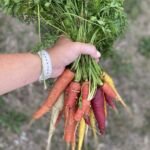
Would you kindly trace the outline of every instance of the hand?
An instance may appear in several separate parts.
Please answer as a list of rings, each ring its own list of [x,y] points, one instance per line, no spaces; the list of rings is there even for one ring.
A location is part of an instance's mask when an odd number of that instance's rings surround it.
[[[96,49],[96,47],[90,44],[81,43],[77,42],[73,42],[69,39],[63,36],[54,44],[54,46],[53,47],[47,50],[50,55],[52,63],[52,69],[53,71],[51,77],[54,78],[59,76],[64,70],[66,66],[70,64],[78,58],[81,54],[85,54],[89,55],[98,61],[101,55]]]

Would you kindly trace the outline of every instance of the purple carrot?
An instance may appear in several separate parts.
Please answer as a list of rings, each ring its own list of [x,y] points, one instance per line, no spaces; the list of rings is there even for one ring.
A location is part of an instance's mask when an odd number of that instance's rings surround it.
[[[94,98],[91,102],[91,105],[96,119],[98,124],[98,128],[99,128],[101,134],[103,135],[105,132],[105,118],[106,120],[105,116],[104,101],[104,92],[100,89],[102,88],[98,88],[96,94]]]
[[[88,116],[84,116],[85,123],[90,126],[91,125],[90,121],[90,117]]]

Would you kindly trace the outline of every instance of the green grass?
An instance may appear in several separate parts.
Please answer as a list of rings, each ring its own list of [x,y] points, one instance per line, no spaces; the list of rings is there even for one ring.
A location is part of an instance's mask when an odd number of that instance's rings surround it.
[[[15,133],[19,133],[20,131],[20,129],[23,124],[24,123],[26,122],[28,118],[25,114],[21,112],[17,112],[16,110],[11,110],[7,107],[10,107],[6,105],[5,102],[1,96],[0,99],[0,108],[1,112],[0,119],[0,127]]]
[[[147,58],[150,58],[150,36],[146,37],[144,37],[140,39],[138,48],[138,52],[142,55]]]

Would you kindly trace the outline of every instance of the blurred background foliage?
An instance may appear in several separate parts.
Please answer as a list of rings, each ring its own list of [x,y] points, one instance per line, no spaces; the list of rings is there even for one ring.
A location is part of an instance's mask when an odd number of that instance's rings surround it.
[[[142,55],[147,58],[150,58],[150,36],[146,37],[142,37],[139,42],[138,52]]]
[[[92,136],[90,133],[86,142],[84,149],[107,150],[149,150],[150,144],[150,99],[149,101],[150,93],[150,76],[149,78],[150,70],[150,64],[149,60],[150,54],[150,0],[125,0],[125,10],[128,15],[128,27],[125,34],[115,43],[114,48],[110,54],[110,58],[106,60],[102,58],[100,62],[113,77],[120,92],[131,108],[133,112],[133,116],[129,116],[123,109],[119,109],[119,114],[117,115],[111,110],[107,113],[110,113],[107,124],[107,134],[103,137],[99,137],[98,143],[93,144]],[[33,84],[16,90],[0,97],[0,108],[1,112],[0,117],[0,149],[7,150],[17,149],[18,150],[40,150],[45,149],[46,145],[48,127],[49,123],[49,114],[34,124],[34,126],[27,130],[30,117],[36,108],[41,104],[43,99],[47,96],[47,91],[44,90],[42,83],[35,83]],[[46,39],[43,45],[38,44],[37,26],[32,24],[28,25],[21,23],[17,20],[0,12],[0,53],[10,53],[32,51],[37,51],[42,45],[42,48],[53,44],[52,38],[57,39],[55,34],[48,35],[52,31],[47,31],[44,25],[41,30],[45,31],[45,35]],[[65,146],[63,142],[63,133],[61,129],[63,128],[63,122],[61,122],[53,139],[53,143],[52,148],[59,150],[65,149]]]

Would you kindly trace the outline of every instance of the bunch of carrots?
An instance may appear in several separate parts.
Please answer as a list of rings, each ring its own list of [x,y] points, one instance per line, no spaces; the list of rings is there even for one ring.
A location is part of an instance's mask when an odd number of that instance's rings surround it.
[[[84,139],[86,132],[86,128],[89,127],[93,130],[94,137],[96,138],[97,126],[101,135],[104,135],[106,128],[107,109],[107,105],[111,107],[115,111],[117,111],[116,105],[114,100],[118,101],[129,111],[130,111],[128,107],[122,99],[117,90],[114,83],[112,78],[107,73],[103,71],[102,75],[100,77],[104,85],[98,86],[93,98],[92,99],[88,99],[90,87],[90,82],[87,80],[81,83],[74,81],[75,73],[69,69],[66,69],[62,74],[55,82],[47,98],[40,108],[34,113],[32,119],[35,120],[40,119],[44,115],[51,110],[52,112],[52,117],[50,122],[49,135],[47,149],[48,150],[50,149],[51,139],[56,127],[63,115],[64,115],[64,139],[68,146],[72,145],[71,146],[73,150],[75,149],[77,141],[77,132],[78,130],[78,150],[81,150]]]
[[[75,149],[77,141],[78,143],[78,150],[81,150],[83,142],[85,138],[87,129],[89,126],[92,130],[95,138],[96,138],[97,128],[98,127],[102,136],[105,132],[105,124],[107,116],[107,105],[117,112],[117,109],[113,100],[120,102],[129,112],[129,109],[118,93],[112,78],[108,75],[94,59],[89,56],[81,55],[73,63],[69,65],[59,78],[55,82],[47,98],[43,104],[34,114],[32,120],[36,120],[40,118],[50,110],[52,114],[51,117],[47,150],[49,150],[51,143],[51,139],[57,125],[62,117],[63,115],[65,120],[64,131],[64,139],[68,145]],[[50,31],[50,36],[52,33],[59,37],[62,34],[74,41],[94,44],[97,50],[99,50],[104,58],[110,57],[109,52],[111,52],[114,42],[124,31],[126,27],[127,19],[123,6],[124,0],[25,0],[2,0],[2,7],[4,11],[18,18],[22,21],[27,23],[31,22],[38,23],[39,40],[43,45],[45,36],[44,31]],[[76,136],[79,130],[78,141]]]

